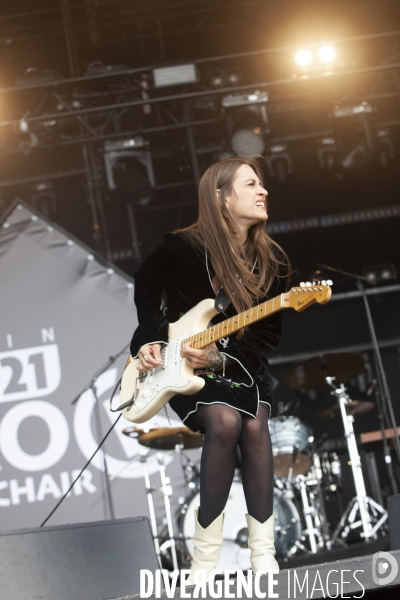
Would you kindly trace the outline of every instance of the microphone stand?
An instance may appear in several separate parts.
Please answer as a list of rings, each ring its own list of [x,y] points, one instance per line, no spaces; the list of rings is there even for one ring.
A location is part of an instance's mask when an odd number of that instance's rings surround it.
[[[393,492],[393,494],[398,494],[398,489],[394,474],[390,451],[385,433],[384,419],[386,421],[388,428],[393,428],[395,443],[395,448],[398,460],[400,465],[400,441],[390,393],[384,368],[371,312],[366,291],[364,287],[363,282],[371,283],[366,277],[319,263],[318,267],[324,269],[343,275],[349,278],[354,279],[362,297],[366,314],[371,339],[377,378],[378,389],[376,391],[376,396],[381,430],[384,455]]]
[[[99,440],[103,439],[99,406],[99,402],[96,384],[97,380],[109,367],[113,365],[120,356],[126,352],[130,345],[129,342],[122,350],[115,355],[110,357],[103,367],[102,367],[95,373],[90,382],[74,399],[70,404],[75,405],[83,394],[90,389],[92,392],[95,400],[94,404],[97,435]],[[114,520],[115,516],[109,476],[106,454],[104,444],[101,450],[103,459],[104,473],[104,478],[106,489],[110,520]]]

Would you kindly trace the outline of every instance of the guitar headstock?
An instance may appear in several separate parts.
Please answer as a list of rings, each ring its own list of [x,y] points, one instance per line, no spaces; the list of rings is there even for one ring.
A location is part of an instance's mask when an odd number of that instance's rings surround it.
[[[328,282],[324,281],[322,282],[306,283],[302,283],[298,286],[292,287],[290,291],[284,294],[284,302],[285,306],[289,306],[299,312],[303,311],[315,302],[322,304],[327,303],[330,299],[332,294],[332,290]],[[329,281],[330,285],[333,282]]]

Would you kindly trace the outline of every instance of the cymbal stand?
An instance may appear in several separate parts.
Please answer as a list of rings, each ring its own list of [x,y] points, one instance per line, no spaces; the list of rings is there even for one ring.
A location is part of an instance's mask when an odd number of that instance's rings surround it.
[[[157,527],[153,497],[153,494],[155,490],[155,487],[151,485],[147,463],[147,456],[150,451],[150,448],[147,448],[140,451],[140,461],[142,465],[149,509],[150,523],[156,554],[161,568],[162,568],[160,548],[159,540],[158,536]]]
[[[180,443],[175,445],[175,451],[179,456],[183,479],[185,482],[188,490],[192,491],[196,486],[194,482],[199,478],[200,472],[195,463],[191,459],[184,451],[184,444]],[[183,460],[184,458],[187,464],[183,464]]]
[[[159,468],[161,483],[161,491],[163,495],[167,524],[168,533],[172,560],[174,570],[179,570],[176,550],[176,544],[173,526],[171,507],[169,497],[172,493],[172,488],[170,478],[166,476],[166,467],[164,463],[164,455],[161,453],[157,453],[157,459],[159,464]]]
[[[298,545],[288,547],[288,532],[291,526],[291,521],[285,525],[277,525],[275,522],[275,529],[274,533],[278,536],[279,540],[282,545],[284,555],[289,556],[295,554],[300,546]],[[293,501],[295,497],[293,486],[293,480],[289,473],[289,477],[283,481],[280,479],[275,479],[275,485],[278,490],[282,493],[282,497]],[[300,522],[300,517],[295,519],[296,521]],[[306,550],[306,548],[303,546],[300,548]]]
[[[394,437],[394,446],[398,462],[400,463],[400,438],[397,429],[397,425],[387,379],[382,359],[368,298],[367,291],[364,287],[363,282],[372,283],[363,276],[335,268],[331,266],[319,263],[318,267],[324,269],[343,275],[355,281],[363,301],[371,339],[378,384],[376,397],[380,423],[385,460],[392,489],[394,495],[398,492],[397,485],[394,473],[390,451],[384,431],[386,422],[386,426],[393,429]],[[376,285],[375,281],[372,285]]]
[[[333,393],[336,397],[339,403],[354,481],[356,493],[356,496],[351,500],[334,532],[330,543],[334,545],[340,535],[342,542],[346,539],[351,530],[362,528],[360,535],[367,541],[371,538],[376,538],[376,533],[388,517],[387,511],[380,505],[371,498],[367,496],[364,479],[353,426],[354,416],[347,414],[346,405],[350,400],[342,383],[339,388],[334,383],[335,377],[327,377],[325,378],[328,385],[334,389]],[[359,520],[355,519],[359,516]]]
[[[316,499],[317,505],[317,512],[316,525],[322,533],[323,544],[321,548],[331,549],[331,541],[330,543],[331,534],[325,508],[325,504],[322,491],[322,472],[320,456],[314,450],[312,465],[310,471],[315,478],[315,490],[312,496]]]

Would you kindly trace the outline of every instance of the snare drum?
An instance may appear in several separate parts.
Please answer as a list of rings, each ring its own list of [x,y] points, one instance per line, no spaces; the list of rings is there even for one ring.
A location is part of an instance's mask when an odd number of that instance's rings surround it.
[[[222,570],[247,570],[251,568],[250,559],[250,550],[248,546],[248,529],[245,517],[247,511],[242,484],[239,480],[234,480],[226,507],[226,514],[224,524],[224,540],[222,544],[218,568]],[[300,516],[293,502],[289,499],[280,490],[274,489],[275,538],[276,558],[283,558],[301,536],[301,523]],[[194,517],[194,511],[199,505],[201,493],[197,492],[182,509],[182,515],[180,521],[180,529],[186,542],[186,548],[189,555],[193,557],[193,535],[195,530]]]
[[[311,465],[311,458],[304,452],[309,444],[309,440],[311,433],[310,429],[296,417],[290,416],[281,416],[269,419],[269,426],[274,458],[274,472],[276,477],[283,478],[293,477],[307,472]]]

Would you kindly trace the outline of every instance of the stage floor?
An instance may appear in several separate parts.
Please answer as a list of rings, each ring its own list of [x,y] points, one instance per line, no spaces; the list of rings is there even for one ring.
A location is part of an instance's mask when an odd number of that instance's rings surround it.
[[[380,551],[388,551],[390,548],[389,536],[383,536],[378,539],[367,542],[359,542],[350,544],[337,548],[320,552],[316,554],[308,554],[300,552],[288,559],[278,559],[280,569],[293,569],[298,567],[312,565],[340,560],[344,560],[349,558],[370,555]]]
[[[187,586],[183,595],[180,594],[184,591],[177,587],[174,592],[167,595],[163,589],[161,597],[179,598],[184,597],[229,598],[272,598],[305,600],[317,598],[384,598],[390,600],[400,598],[400,550],[393,551],[388,554],[388,538],[382,538],[377,541],[365,544],[354,544],[348,547],[333,550],[323,555],[299,556],[288,561],[280,573],[273,576],[273,586],[269,585],[268,576],[261,576],[258,591],[254,585],[248,596],[242,588],[238,594],[236,581],[231,581],[228,590],[225,586],[219,590],[221,593],[210,595],[210,589],[203,597],[200,590],[197,596],[192,596],[195,588]],[[147,588],[139,594],[106,600],[133,600],[139,598],[156,598],[161,595],[148,595],[150,590]],[[329,554],[330,561],[325,560]],[[354,554],[358,549],[358,555]],[[221,586],[225,583],[220,581]]]

